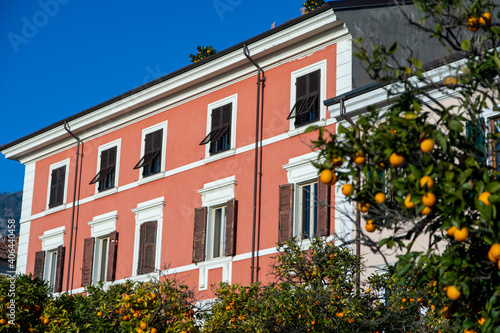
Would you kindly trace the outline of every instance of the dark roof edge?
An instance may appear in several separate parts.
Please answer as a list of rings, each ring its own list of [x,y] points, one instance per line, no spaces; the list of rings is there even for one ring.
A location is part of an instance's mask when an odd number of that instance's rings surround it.
[[[315,16],[332,9],[335,2],[331,1],[315,10],[288,21],[278,26],[237,44],[221,51],[198,62],[188,65],[177,70],[124,93],[103,102],[59,121],[11,142],[0,146],[0,152],[11,147],[64,124],[65,123],[86,115],[103,107],[107,106],[146,89],[196,68],[228,54],[247,45],[251,44],[308,19]]]
[[[413,4],[413,0],[342,0],[338,1],[334,1],[329,3],[332,8],[336,11],[357,9],[364,8],[368,8],[386,6],[404,5]]]
[[[372,91],[383,86],[378,82],[374,82],[369,84],[352,90],[344,94],[332,98],[324,101],[324,106],[330,106],[338,103],[342,100],[347,100],[351,98],[359,96],[367,92]],[[422,66],[425,71],[431,70],[444,65],[448,64],[461,59],[465,56],[459,52],[456,52],[445,57],[438,59],[432,61]],[[394,80],[391,84],[398,80]]]

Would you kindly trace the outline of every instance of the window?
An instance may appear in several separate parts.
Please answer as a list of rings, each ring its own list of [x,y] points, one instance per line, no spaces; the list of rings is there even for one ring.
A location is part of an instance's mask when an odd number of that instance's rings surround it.
[[[279,229],[278,240],[281,244],[294,236],[305,239],[317,236],[326,236],[330,235],[330,226],[337,228],[337,224],[333,224],[330,218],[332,208],[330,203],[331,187],[318,181],[318,169],[310,162],[318,160],[318,152],[314,152],[295,157],[290,159],[288,164],[282,166],[287,172],[288,183],[279,186]]]
[[[99,171],[89,184],[94,184],[98,183],[98,191],[101,192],[115,187],[116,161],[117,163],[117,148],[115,145],[114,147],[101,151],[100,158],[100,167]]]
[[[295,127],[299,127],[306,124],[316,121],[320,119],[320,105],[321,101],[320,96],[320,85],[321,71],[318,69],[311,73],[297,77],[295,84],[295,103],[287,119],[295,119],[294,122]]]
[[[144,153],[142,157],[139,161],[134,167],[134,169],[138,169],[142,168],[142,176],[147,177],[162,171],[162,149],[163,133],[163,129],[159,129],[151,133],[146,134],[144,140]]]
[[[166,203],[163,196],[149,201],[140,203],[132,210],[136,215],[136,220],[134,244],[133,266],[132,275],[139,275],[154,272],[161,268],[161,253],[162,237],[163,215],[164,207]]]
[[[146,222],[141,225],[140,230],[139,257],[137,270],[138,274],[144,274],[154,272],[155,268],[156,237],[157,225],[157,221],[149,221],[151,222]]]
[[[47,281],[50,287],[50,292],[61,292],[62,290],[64,269],[65,251],[65,247],[63,245],[65,230],[65,226],[45,231],[43,235],[39,237],[42,242],[42,251],[35,252],[34,276]]]
[[[195,224],[193,251],[193,262],[199,262],[218,258],[226,256],[227,257],[235,255],[236,235],[237,202],[235,199],[231,199],[223,206],[212,207],[208,209],[206,207],[202,207],[195,209]]]
[[[317,234],[318,208],[318,182],[314,182],[308,184],[298,185],[298,196],[299,212],[298,217],[297,230],[296,234],[305,239],[310,238],[314,238]]]
[[[55,164],[50,166],[49,180],[48,199],[48,207],[49,209],[57,207],[62,205],[66,203],[66,196],[67,173],[67,169],[69,165],[69,159]]]
[[[209,148],[209,152],[211,155],[219,153],[227,150],[231,148],[231,132],[232,110],[232,103],[230,103],[225,105],[212,109],[211,118],[211,130],[209,134],[203,139],[200,145],[210,144]]]
[[[34,276],[43,279],[48,282],[49,287],[51,292],[58,292],[62,291],[64,260],[65,249],[62,245],[56,248],[46,251],[40,251],[35,253],[35,261]]]
[[[466,123],[466,136],[474,141],[476,156],[477,161],[481,164],[484,164],[486,161],[486,148],[485,144],[484,123],[484,118],[480,118],[474,121],[470,121]]]
[[[99,216],[94,217],[92,221],[88,223],[91,228],[91,237],[84,239],[81,286],[85,286],[102,281],[115,281],[118,244],[118,232],[116,231],[117,211],[113,211]]]

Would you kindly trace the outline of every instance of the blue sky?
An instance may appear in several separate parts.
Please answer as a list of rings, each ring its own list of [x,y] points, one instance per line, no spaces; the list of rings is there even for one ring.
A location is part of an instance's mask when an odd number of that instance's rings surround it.
[[[136,1],[27,0],[23,1],[5,0],[0,2],[0,145],[8,143],[67,117],[189,64],[189,53],[196,53],[196,45],[211,45],[218,50],[222,50],[269,29],[275,20],[277,25],[299,16],[303,0],[272,1],[256,0],[208,0],[180,1],[152,0]],[[24,167],[19,162],[7,160],[0,153],[0,193],[22,190],[24,173]]]

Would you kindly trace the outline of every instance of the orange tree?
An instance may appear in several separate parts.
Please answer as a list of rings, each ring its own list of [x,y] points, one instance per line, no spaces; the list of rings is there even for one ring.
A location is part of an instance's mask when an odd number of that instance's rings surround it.
[[[209,46],[204,47],[200,46],[197,46],[197,54],[190,54],[190,59],[192,63],[198,62],[199,61],[216,53],[217,53],[217,49],[216,51],[211,45]]]
[[[34,277],[31,275],[17,275],[12,277],[4,276],[0,276],[0,332],[30,332],[38,325],[40,314],[44,311],[44,307],[49,298],[49,287],[43,280]]]
[[[415,0],[415,5],[422,11],[425,20],[433,22],[432,28],[415,21],[410,22],[439,40],[445,47],[461,56],[460,62],[449,66],[449,77],[437,80],[424,70],[421,62],[410,56],[402,63],[397,42],[390,47],[378,45],[369,52],[361,40],[358,57],[364,61],[372,78],[388,84],[388,93],[394,102],[383,112],[372,107],[349,128],[339,125],[335,135],[319,129],[319,138],[313,143],[321,150],[320,159],[316,166],[321,170],[333,170],[340,181],[340,186],[349,182],[356,190],[346,192],[364,214],[368,231],[383,230],[388,236],[381,240],[377,247],[397,248],[402,254],[392,272],[401,286],[411,277],[416,289],[431,288],[434,296],[429,302],[432,311],[439,311],[449,322],[450,332],[500,332],[500,228],[498,210],[500,199],[500,184],[497,172],[487,164],[490,142],[496,146],[497,134],[488,134],[480,115],[487,106],[498,107],[500,62],[496,46],[500,36],[500,28],[496,22],[497,8],[493,1]],[[427,240],[428,251],[414,251],[413,244],[418,238]],[[334,168],[340,157],[343,163],[343,169]],[[448,103],[435,97],[440,94]]]
[[[430,308],[429,299],[431,288],[426,288],[418,291],[410,287],[398,288],[395,280],[387,274],[370,276],[362,290],[357,290],[355,278],[358,271],[364,270],[360,258],[353,255],[350,247],[338,247],[332,242],[314,239],[309,250],[304,251],[295,239],[282,245],[271,274],[275,282],[265,285],[258,283],[248,286],[221,283],[215,291],[217,298],[205,320],[202,332],[383,332],[403,332],[408,331],[435,332],[446,327],[437,311],[431,310],[427,316],[420,316],[423,311]]]

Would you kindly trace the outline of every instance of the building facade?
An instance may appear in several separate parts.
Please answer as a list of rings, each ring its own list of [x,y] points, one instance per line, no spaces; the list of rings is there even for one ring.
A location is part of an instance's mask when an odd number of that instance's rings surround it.
[[[318,133],[303,133],[311,125],[323,126],[334,133],[336,120],[322,102],[352,90],[352,36],[329,4],[232,47],[13,142],[0,147],[4,155],[25,165],[25,175],[17,267],[18,273],[32,273],[47,280],[54,292],[82,291],[84,286],[101,281],[118,283],[127,279],[142,281],[171,274],[183,279],[204,297],[211,297],[210,286],[218,281],[248,283],[252,280],[265,280],[278,243],[294,235],[306,240],[312,237],[349,233],[348,226],[336,222],[335,203],[343,198],[333,188],[317,182],[318,172],[311,164],[318,156],[309,143]],[[256,91],[257,69],[243,52],[247,46],[252,60],[263,70],[259,100]]]

